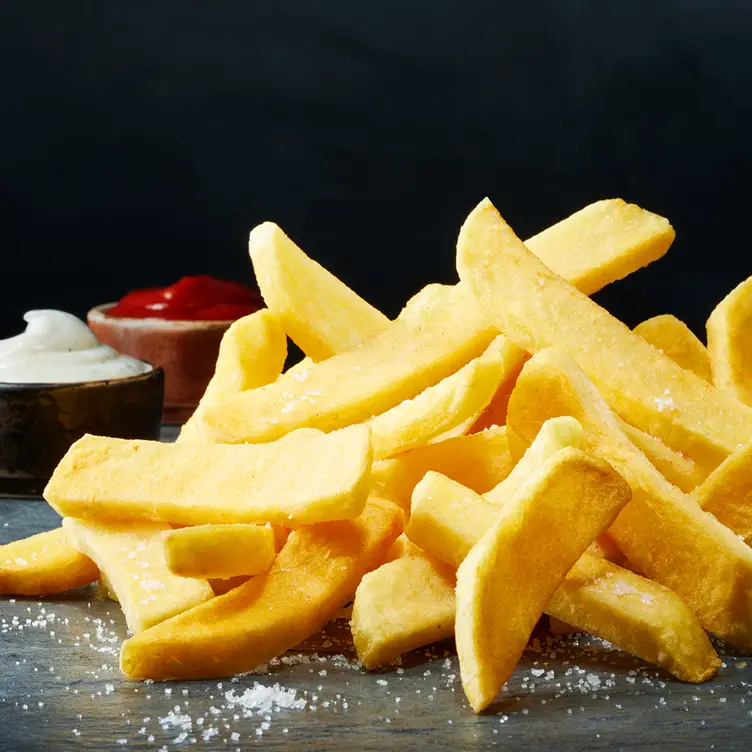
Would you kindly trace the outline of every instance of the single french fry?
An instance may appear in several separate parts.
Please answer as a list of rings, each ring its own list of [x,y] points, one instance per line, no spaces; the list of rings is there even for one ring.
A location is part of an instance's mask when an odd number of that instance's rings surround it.
[[[62,527],[0,546],[0,594],[9,595],[27,595],[31,596],[53,594],[85,586],[96,580],[99,575],[96,565],[86,556],[69,544],[65,532]]]
[[[474,421],[489,404],[500,384],[513,369],[518,369],[523,359],[523,353],[503,336],[498,336],[483,354],[437,384],[426,389],[415,397],[396,406],[369,421],[375,460],[383,459],[424,445],[449,430],[468,420]]]
[[[249,250],[260,291],[269,309],[278,315],[286,332],[305,354],[316,361],[324,360],[335,354],[355,347],[387,327],[389,319],[369,304],[323,267],[309,257],[274,223],[266,222],[252,229],[249,239]]]
[[[457,571],[455,635],[463,688],[473,709],[478,713],[490,704],[511,674],[547,604],[566,575],[593,540],[611,524],[631,496],[629,486],[611,466],[574,448],[565,448],[544,462],[504,506],[493,525],[473,547]],[[554,535],[557,545],[540,545]]]
[[[388,562],[363,577],[356,591],[353,607],[351,624],[353,640],[358,657],[366,669],[372,669],[393,660],[403,653],[452,636],[454,632],[455,604],[454,588],[455,572],[446,565],[423,556],[408,556]]]
[[[673,315],[666,314],[653,317],[644,321],[635,327],[633,331],[674,361],[683,368],[691,371],[708,383],[712,383],[712,378],[710,360],[707,349],[686,324]]]
[[[309,526],[293,532],[270,570],[223,595],[127,640],[121,649],[121,669],[128,678],[175,679],[213,678],[247,671],[296,645],[320,629],[354,593],[364,574],[382,564],[390,547],[401,531],[403,514],[395,504],[371,498],[358,519]]]
[[[283,375],[272,384],[232,396],[206,412],[207,424],[215,439],[227,443],[272,441],[301,426],[308,426],[326,431],[368,420],[411,398],[450,375],[484,351],[498,333],[480,315],[474,300],[459,287],[443,287],[433,306],[421,310],[421,324],[398,320],[389,324],[387,329],[365,341],[361,346],[343,352],[297,373]]]
[[[214,593],[206,580],[178,577],[170,572],[165,563],[162,534],[169,527],[165,524],[153,523],[126,525],[102,525],[66,518],[63,522],[63,528],[71,544],[94,561],[105,576],[107,585],[114,593],[123,610],[128,628],[136,634],[214,597]]]
[[[620,427],[629,440],[642,452],[659,472],[671,483],[687,494],[704,481],[708,473],[690,458],[667,446],[659,439],[638,429],[619,419]]]
[[[683,369],[545,266],[515,235],[487,198],[473,210],[463,225],[458,238],[457,264],[461,279],[469,285],[488,319],[526,351],[534,353],[549,347],[557,347],[568,352],[600,390],[607,403],[625,420],[688,455],[708,470],[712,470],[752,434],[752,409],[709,385],[693,373]]]
[[[752,405],[752,276],[741,283],[721,301],[711,314],[706,325],[708,345],[713,381],[716,387],[729,393],[748,405]]]
[[[566,621],[576,630],[589,632],[651,663],[661,666],[683,681],[701,682],[710,678],[719,667],[719,660],[698,620],[686,604],[672,591],[616,564],[591,554],[593,543],[565,578],[545,609],[548,616]],[[415,513],[424,515],[422,540],[427,554],[456,566],[463,561],[471,549],[498,518],[500,509],[468,489],[435,473],[430,473],[415,493]]]
[[[534,437],[545,420],[558,415],[572,415],[582,424],[590,450],[609,462],[629,481],[633,494],[632,500],[608,531],[628,559],[648,577],[676,592],[690,606],[706,629],[742,649],[752,649],[752,550],[712,516],[704,513],[693,499],[668,482],[622,432],[620,424],[596,389],[570,357],[554,350],[545,350],[533,356],[524,367],[510,400],[509,420],[516,433],[528,438]]]
[[[508,450],[505,427],[498,427],[474,434],[450,439],[421,447],[387,460],[374,462],[371,477],[372,492],[376,495],[393,501],[404,510],[409,511],[411,496],[416,485],[430,469],[438,471],[449,477],[478,492],[484,492],[492,488],[507,476],[514,465]]]
[[[696,490],[693,495],[703,510],[715,516],[719,521],[747,543],[752,542],[752,441],[727,458]]]
[[[525,241],[525,245],[550,269],[560,276],[573,281],[584,294],[589,295],[662,257],[667,252],[675,237],[675,233],[667,219],[619,199],[606,199],[589,205]]]
[[[263,573],[269,569],[276,555],[273,529],[269,526],[242,524],[202,525],[166,531],[163,535],[165,556],[167,567],[173,574],[183,577],[191,577],[224,579],[244,575],[248,576]]]
[[[234,322],[223,335],[220,345],[214,373],[196,409],[180,431],[178,441],[204,441],[203,414],[208,405],[217,403],[228,396],[249,389],[254,389],[272,382],[282,373],[287,353],[287,341],[285,333],[277,317],[267,309],[263,309]]]
[[[87,435],[73,445],[57,467],[43,494],[48,502],[62,515],[87,519],[152,520],[188,525],[234,523],[269,523],[289,526],[356,517],[362,511],[368,492],[371,461],[369,430],[366,426],[353,426],[326,435],[307,429],[266,445],[168,444],[152,441],[114,439]]]

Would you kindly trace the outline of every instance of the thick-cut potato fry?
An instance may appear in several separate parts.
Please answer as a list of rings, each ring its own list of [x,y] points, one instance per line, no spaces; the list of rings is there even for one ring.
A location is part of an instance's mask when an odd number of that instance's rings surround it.
[[[87,585],[96,580],[99,575],[97,567],[90,558],[81,553],[68,542],[65,532],[62,527],[0,546],[0,594],[34,596],[60,593]]]
[[[260,291],[269,309],[278,315],[286,332],[305,354],[317,362],[356,346],[384,329],[389,323],[389,319],[369,304],[323,267],[309,257],[274,223],[266,222],[252,229],[249,239],[249,250]]]
[[[473,210],[461,228],[457,246],[457,264],[461,279],[471,287],[486,317],[521,347],[533,353],[551,346],[566,350],[598,387],[609,405],[625,420],[688,455],[710,471],[752,435],[752,409],[709,385],[690,371],[683,369],[545,266],[515,235],[487,198]]]
[[[585,294],[590,295],[612,282],[621,279],[660,258],[667,252],[676,235],[667,219],[619,199],[606,199],[589,205],[525,241],[525,245],[550,269],[567,280],[577,280],[576,285]]]
[[[463,688],[473,709],[478,713],[488,706],[511,674],[548,602],[567,573],[594,539],[608,527],[631,497],[629,486],[611,466],[574,448],[565,448],[545,461],[502,508],[494,524],[473,547],[457,571],[455,635]]]
[[[749,277],[724,298],[713,311],[706,324],[708,347],[714,384],[718,388],[728,392],[748,405],[752,405],[752,277]]]
[[[234,322],[223,335],[220,345],[214,373],[197,408],[182,428],[177,441],[203,441],[203,414],[208,405],[217,403],[231,394],[259,387],[272,382],[282,373],[287,353],[287,337],[277,317],[267,309],[263,309]]]
[[[632,501],[621,513],[609,532],[628,559],[645,575],[673,590],[691,607],[705,628],[742,649],[752,649],[752,550],[713,517],[703,512],[694,500],[669,483],[634,446],[620,429],[620,425],[596,389],[570,357],[557,351],[547,350],[534,355],[524,367],[510,401],[509,420],[516,433],[528,438],[534,437],[545,420],[558,415],[572,415],[583,425],[590,450],[611,463],[629,481],[633,494]]]
[[[308,426],[328,431],[351,424],[365,421],[416,395],[450,375],[484,351],[498,333],[482,317],[474,300],[462,287],[444,286],[434,305],[421,310],[421,322],[392,321],[387,329],[354,348],[293,374],[284,374],[272,384],[235,395],[207,411],[206,420],[215,439],[227,443],[272,441],[301,426]]]
[[[127,525],[100,525],[67,518],[63,522],[63,527],[70,543],[96,563],[105,577],[108,588],[112,590],[123,610],[128,628],[136,634],[214,597],[214,593],[206,580],[178,577],[170,572],[165,563],[162,533],[169,528],[166,524],[154,523]]]
[[[454,570],[441,562],[429,560],[426,556],[409,556],[390,561],[363,577],[357,589],[353,606],[351,625],[353,640],[358,656],[365,668],[372,669],[388,662],[409,651],[452,636],[454,632],[455,604],[454,590],[455,580]]]
[[[672,591],[622,567],[586,552],[569,572],[545,609],[549,616],[566,621],[576,630],[590,632],[647,661],[661,666],[683,681],[702,682],[711,677],[719,667],[719,661],[702,627],[687,605]],[[422,542],[426,545],[426,553],[456,566],[463,561],[471,549],[498,518],[500,509],[461,485],[432,473],[420,495],[416,488],[416,509],[425,504]]]
[[[171,444],[149,441],[113,439],[86,435],[72,446],[57,467],[43,494],[48,502],[63,515],[85,519],[155,520],[186,525],[258,522],[292,526],[355,517],[362,511],[368,492],[371,461],[370,430],[365,426],[353,426],[326,435],[306,430],[266,445]]]
[[[659,439],[618,419],[620,427],[629,440],[642,452],[659,472],[671,483],[686,493],[691,491],[704,481],[709,473],[690,458],[667,446]]]
[[[752,542],[752,441],[724,461],[693,494],[703,510],[713,515],[722,523],[748,544]]]
[[[239,576],[261,574],[269,569],[276,555],[273,529],[269,526],[242,524],[202,525],[166,531],[163,536],[166,565],[172,573],[182,577],[212,578],[223,579]]]
[[[409,512],[411,496],[416,485],[430,469],[437,471],[480,493],[487,491],[506,478],[514,465],[508,450],[505,427],[496,427],[472,435],[456,437],[415,449],[388,460],[374,462],[371,477],[372,492],[376,495],[393,501],[405,510]]]
[[[710,360],[707,349],[686,324],[673,315],[666,314],[653,317],[644,321],[635,327],[633,331],[642,337],[682,367],[693,372],[708,383],[712,383],[712,378]]]
[[[255,577],[224,595],[161,624],[126,641],[121,649],[121,669],[128,678],[175,679],[214,678],[247,671],[293,647],[320,629],[354,593],[364,574],[382,564],[390,547],[401,531],[403,514],[395,504],[371,498],[358,519],[309,526],[293,532],[268,573]]]
[[[523,353],[503,336],[498,336],[483,354],[437,384],[428,388],[415,397],[396,406],[369,421],[375,460],[380,460],[421,446],[468,420],[474,421],[489,404],[502,380],[514,369],[521,367]]]

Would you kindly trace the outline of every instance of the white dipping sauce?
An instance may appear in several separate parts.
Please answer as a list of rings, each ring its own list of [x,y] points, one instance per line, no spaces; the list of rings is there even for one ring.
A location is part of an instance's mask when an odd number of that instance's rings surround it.
[[[151,366],[130,356],[122,355],[112,348],[100,342],[86,324],[73,315],[57,310],[32,310],[23,315],[28,327],[22,334],[0,341],[0,382],[11,383],[43,383],[52,384],[110,380],[130,377],[153,370]]]

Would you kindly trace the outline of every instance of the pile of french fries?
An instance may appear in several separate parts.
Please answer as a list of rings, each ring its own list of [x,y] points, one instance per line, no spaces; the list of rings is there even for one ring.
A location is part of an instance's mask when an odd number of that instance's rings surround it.
[[[308,638],[352,602],[352,636],[359,658],[368,670],[389,663],[408,651],[455,635],[464,692],[476,713],[487,707],[507,681],[543,613],[575,630],[594,634],[690,683],[707,681],[721,665],[707,631],[743,650],[752,649],[752,399],[752,277],[719,303],[708,322],[708,348],[677,318],[662,315],[630,330],[587,296],[665,255],[675,236],[668,220],[619,200],[598,201],[523,243],[488,200],[484,200],[467,217],[457,241],[458,285],[428,284],[392,322],[309,257],[272,222],[258,226],[250,234],[250,255],[267,308],[232,324],[222,342],[213,380],[175,444],[85,436],[70,448],[47,486],[44,498],[64,517],[62,527],[0,548],[0,593],[50,594],[98,582],[121,605],[132,636],[122,645],[121,669],[128,678],[165,680],[220,677],[250,670]],[[288,336],[307,358],[284,372]]]

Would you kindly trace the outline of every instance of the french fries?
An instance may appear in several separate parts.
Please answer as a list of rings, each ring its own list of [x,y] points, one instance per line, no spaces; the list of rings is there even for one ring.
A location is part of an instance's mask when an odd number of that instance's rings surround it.
[[[596,201],[524,242],[526,247],[550,269],[573,284],[586,295],[591,295],[610,283],[622,278],[662,257],[668,250],[676,235],[667,219],[619,199]]]
[[[142,632],[167,619],[213,598],[214,593],[206,580],[177,577],[166,567],[162,534],[169,526],[158,523],[146,523],[130,525],[98,524],[67,518],[63,522],[63,528],[71,545],[93,560],[105,576],[108,589],[112,591],[123,610],[128,628],[135,633]]]
[[[484,353],[450,376],[411,399],[396,406],[369,421],[375,460],[383,459],[422,446],[461,424],[474,422],[493,399],[502,381],[519,372],[524,354],[515,346],[500,335],[492,342]]]
[[[250,233],[249,251],[268,309],[236,321],[224,334],[211,383],[176,444],[85,436],[68,450],[44,492],[49,503],[65,517],[62,529],[0,547],[0,593],[43,595],[95,581],[121,606],[133,635],[121,648],[121,669],[129,679],[214,678],[247,671],[310,637],[354,599],[351,624],[354,645],[365,668],[376,668],[415,648],[455,635],[464,690],[475,711],[486,709],[512,671],[538,618],[546,612],[557,629],[589,632],[690,682],[706,681],[721,665],[703,627],[743,649],[752,649],[752,551],[738,538],[752,538],[752,405],[752,355],[752,277],[727,296],[708,320],[708,352],[680,320],[662,315],[629,330],[586,296],[664,255],[675,235],[665,218],[616,199],[591,204],[522,244],[487,199],[472,211],[460,231],[457,246],[458,285],[427,284],[392,322],[297,247],[276,224],[264,223]],[[308,356],[282,374],[289,335]]]
[[[332,274],[310,258],[274,223],[266,222],[251,230],[249,241],[249,250],[260,291],[269,309],[279,316],[285,331],[308,357],[315,361],[325,360],[335,354],[355,347],[386,328],[389,323],[388,318],[361,298]]]
[[[487,318],[522,348],[533,353],[549,347],[564,349],[573,357],[601,392],[606,401],[624,420],[664,441],[667,445],[688,455],[708,470],[713,469],[752,435],[752,409],[706,383],[694,374],[683,369],[550,270],[523,245],[487,198],[473,210],[461,228],[457,246],[457,263],[460,277],[472,290]]]
[[[703,510],[715,516],[719,521],[747,543],[752,542],[752,441],[728,458],[710,475],[704,483],[695,490],[694,496]]]
[[[208,405],[218,403],[231,394],[259,387],[274,381],[282,372],[287,354],[287,341],[286,334],[276,316],[265,308],[232,323],[223,336],[220,345],[214,373],[197,408],[181,430],[177,441],[203,440],[203,414]]]
[[[390,547],[402,530],[402,512],[390,502],[371,499],[358,519],[312,525],[292,533],[268,573],[255,577],[227,593],[135,636],[123,643],[121,654],[121,669],[128,678],[174,679],[214,678],[247,671],[291,648],[319,630],[353,595],[364,574],[382,564]]]
[[[163,535],[164,551],[167,567],[173,574],[183,577],[227,579],[234,577],[255,575],[267,571],[273,563],[275,555],[275,545],[274,532],[271,526],[240,524],[203,525],[165,531]]]
[[[370,430],[364,426],[352,426],[327,435],[308,430],[293,434],[276,443],[259,446],[200,445],[189,442],[173,445],[149,441],[112,439],[87,435],[75,443],[61,461],[43,493],[46,500],[62,515],[95,521],[105,519],[159,521],[185,525],[265,522],[290,526],[357,517],[363,509],[368,492],[371,459]]]
[[[508,446],[506,427],[496,427],[470,435],[456,437],[414,449],[387,460],[373,462],[371,478],[371,486],[374,494],[397,503],[404,510],[409,512],[411,496],[416,485],[430,469],[438,471],[449,477],[478,492],[485,492],[506,478],[514,465]]]
[[[509,403],[509,421],[515,432],[529,439],[535,436],[543,423],[551,417],[566,415],[574,416],[584,427],[589,450],[610,462],[632,487],[632,499],[608,531],[625,555],[643,574],[674,591],[685,600],[705,628],[742,649],[752,649],[752,550],[715,519],[702,511],[694,500],[669,483],[632,444],[621,430],[619,423],[597,390],[570,357],[553,350],[544,350],[532,357],[523,369]]]
[[[355,595],[351,624],[353,640],[358,656],[366,669],[373,669],[413,649],[454,635],[455,603],[454,589],[455,581],[454,570],[441,563],[419,555],[411,555],[390,561],[362,578]]]
[[[538,469],[505,504],[493,525],[473,547],[457,571],[455,634],[463,688],[473,709],[478,713],[490,704],[511,674],[548,602],[567,573],[594,539],[608,527],[631,496],[629,485],[607,464],[572,447],[559,451],[541,465]],[[540,545],[554,537],[558,545]]]
[[[284,374],[273,384],[232,396],[220,404],[207,410],[206,419],[210,433],[215,440],[228,443],[272,441],[303,425],[328,431],[355,423],[361,423],[411,398],[450,375],[485,350],[497,334],[481,315],[474,300],[458,287],[444,287],[432,306],[426,306],[420,311],[421,323],[392,322],[387,329],[364,342],[361,347],[348,350],[294,374]]]
[[[644,660],[664,668],[683,681],[699,683],[711,679],[721,664],[698,620],[685,603],[672,591],[616,564],[586,552],[567,574],[545,609],[549,616],[566,622],[577,631],[587,631]],[[468,489],[437,474],[432,474],[414,494],[415,513],[424,517],[421,539],[427,553],[456,567],[498,518],[501,509]]]
[[[708,383],[712,383],[710,359],[706,348],[683,321],[671,315],[659,315],[643,322],[635,327],[633,331],[651,344],[683,368],[691,371]]]
[[[21,595],[37,595],[54,594],[85,586],[97,579],[99,570],[91,560],[69,544],[63,527],[0,546],[0,594]]]
[[[716,387],[729,393],[748,405],[752,405],[752,276],[741,283],[718,304],[707,321],[706,329],[713,381]]]

